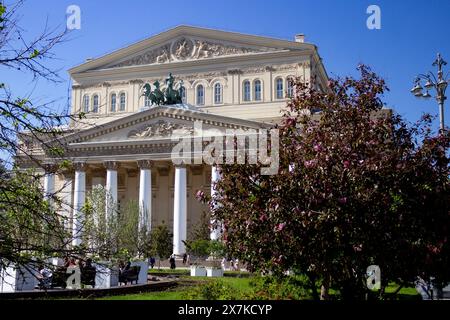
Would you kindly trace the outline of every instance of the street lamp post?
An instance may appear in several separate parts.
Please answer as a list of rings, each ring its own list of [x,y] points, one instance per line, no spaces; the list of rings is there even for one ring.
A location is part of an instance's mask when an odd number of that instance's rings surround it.
[[[450,83],[449,77],[450,71],[444,77],[442,66],[446,66],[447,62],[443,60],[439,52],[436,59],[431,66],[438,66],[437,78],[431,71],[426,74],[420,74],[415,78],[414,82],[414,86],[411,90],[411,93],[415,96],[419,98],[430,98],[432,97],[429,92],[429,90],[433,89],[437,92],[435,97],[439,105],[440,119],[440,130],[442,134],[445,130],[444,117],[444,102],[446,99],[445,93],[449,82]],[[421,84],[421,80],[425,80],[424,88],[423,88]],[[422,91],[425,87],[426,92],[424,94]]]

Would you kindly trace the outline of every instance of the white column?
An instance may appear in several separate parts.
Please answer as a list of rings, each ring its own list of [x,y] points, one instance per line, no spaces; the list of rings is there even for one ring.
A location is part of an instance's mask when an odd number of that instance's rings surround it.
[[[211,166],[211,196],[212,198],[216,194],[215,183],[220,179],[220,175],[216,167],[215,165]],[[210,239],[213,240],[218,240],[220,237],[220,229],[221,228],[216,225],[216,221],[213,219],[211,219],[210,223],[212,227],[210,234]],[[216,226],[215,228],[212,226]]]
[[[174,255],[181,255],[185,253],[185,246],[182,240],[186,240],[187,226],[187,189],[186,166],[175,166],[175,179],[174,202],[174,220],[173,233]]]
[[[55,165],[51,164],[44,164],[44,168],[45,172],[44,177],[44,183],[43,181],[44,187],[44,197],[52,206],[52,196],[54,195],[55,191]]]
[[[118,163],[114,161],[108,161],[104,163],[107,170],[106,183],[106,199],[105,203],[106,217],[109,218],[112,216],[117,209],[118,197],[118,177],[117,175]]]
[[[86,172],[85,174],[86,164],[84,163],[77,163],[74,165],[75,169],[75,174],[74,197],[73,219],[72,228],[72,245],[75,246],[80,245],[82,241],[82,236],[84,219],[84,215],[82,209],[85,203],[86,183]]]
[[[62,193],[61,200],[62,201],[61,208],[61,217],[64,221],[64,225],[66,229],[66,230],[70,230],[70,218],[72,211],[72,195],[73,177],[71,173],[67,172],[64,175],[64,186],[63,184],[61,195]]]
[[[149,232],[151,229],[152,215],[151,211],[152,203],[152,184],[151,175],[152,161],[148,160],[138,160],[138,165],[140,169],[139,199],[139,207],[140,211],[139,222],[139,230],[145,226]]]

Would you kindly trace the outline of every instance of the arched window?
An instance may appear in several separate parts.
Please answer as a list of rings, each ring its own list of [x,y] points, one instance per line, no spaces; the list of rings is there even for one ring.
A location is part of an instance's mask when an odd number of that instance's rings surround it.
[[[126,107],[126,97],[125,93],[121,93],[120,96],[120,101],[119,110],[121,111],[125,111]]]
[[[283,99],[284,95],[283,88],[283,80],[281,78],[277,78],[279,79],[276,79],[276,98],[279,99]]]
[[[92,112],[94,113],[98,113],[99,111],[99,97],[97,94],[93,96],[93,103]]]
[[[197,88],[197,105],[204,105],[205,101],[204,100],[204,89],[203,85],[198,85]]]
[[[83,100],[83,112],[88,113],[90,110],[89,95],[84,95]]]
[[[180,92],[181,98],[183,103],[186,103],[186,89],[184,86],[180,88]]]
[[[115,93],[111,95],[111,100],[110,111],[112,112],[116,112],[116,103],[117,97]]]
[[[151,101],[150,97],[146,96],[143,97],[145,97],[144,100],[144,106],[146,107],[150,107],[151,105]]]
[[[294,96],[294,79],[291,77],[290,76],[287,80],[287,95],[290,99],[291,98]]]
[[[250,81],[246,80],[243,85],[243,100],[246,101],[250,101],[251,97],[251,92]]]
[[[254,100],[257,101],[261,101],[262,97],[261,92],[262,92],[261,87],[261,81],[259,80],[255,80],[254,85]]]
[[[214,103],[217,104],[223,103],[222,102],[222,85],[220,83],[216,83],[214,86]]]

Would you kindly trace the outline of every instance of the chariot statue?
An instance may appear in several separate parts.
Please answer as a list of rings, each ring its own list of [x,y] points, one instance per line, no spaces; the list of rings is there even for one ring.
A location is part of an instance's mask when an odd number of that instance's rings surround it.
[[[185,89],[181,80],[178,90],[174,89],[175,79],[170,72],[169,75],[165,80],[166,88],[163,90],[160,89],[160,84],[158,80],[153,83],[154,88],[153,91],[151,85],[147,83],[142,87],[144,91],[142,95],[150,99],[151,105],[169,105],[178,104],[182,103],[182,91]]]

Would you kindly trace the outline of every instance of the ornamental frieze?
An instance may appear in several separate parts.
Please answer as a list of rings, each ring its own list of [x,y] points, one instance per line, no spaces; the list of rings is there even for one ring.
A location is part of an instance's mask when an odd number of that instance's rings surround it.
[[[195,60],[225,56],[246,54],[251,53],[257,53],[274,51],[277,49],[271,48],[256,48],[244,47],[228,44],[214,42],[186,37],[181,37],[160,47],[145,52],[132,58],[114,65],[110,66],[110,68],[141,65],[158,64],[180,61]]]
[[[193,134],[194,130],[192,126],[181,124],[168,122],[164,120],[160,120],[153,124],[142,127],[136,130],[132,130],[128,135],[129,138],[135,139],[139,139],[159,137],[168,137],[174,135],[180,136]]]

